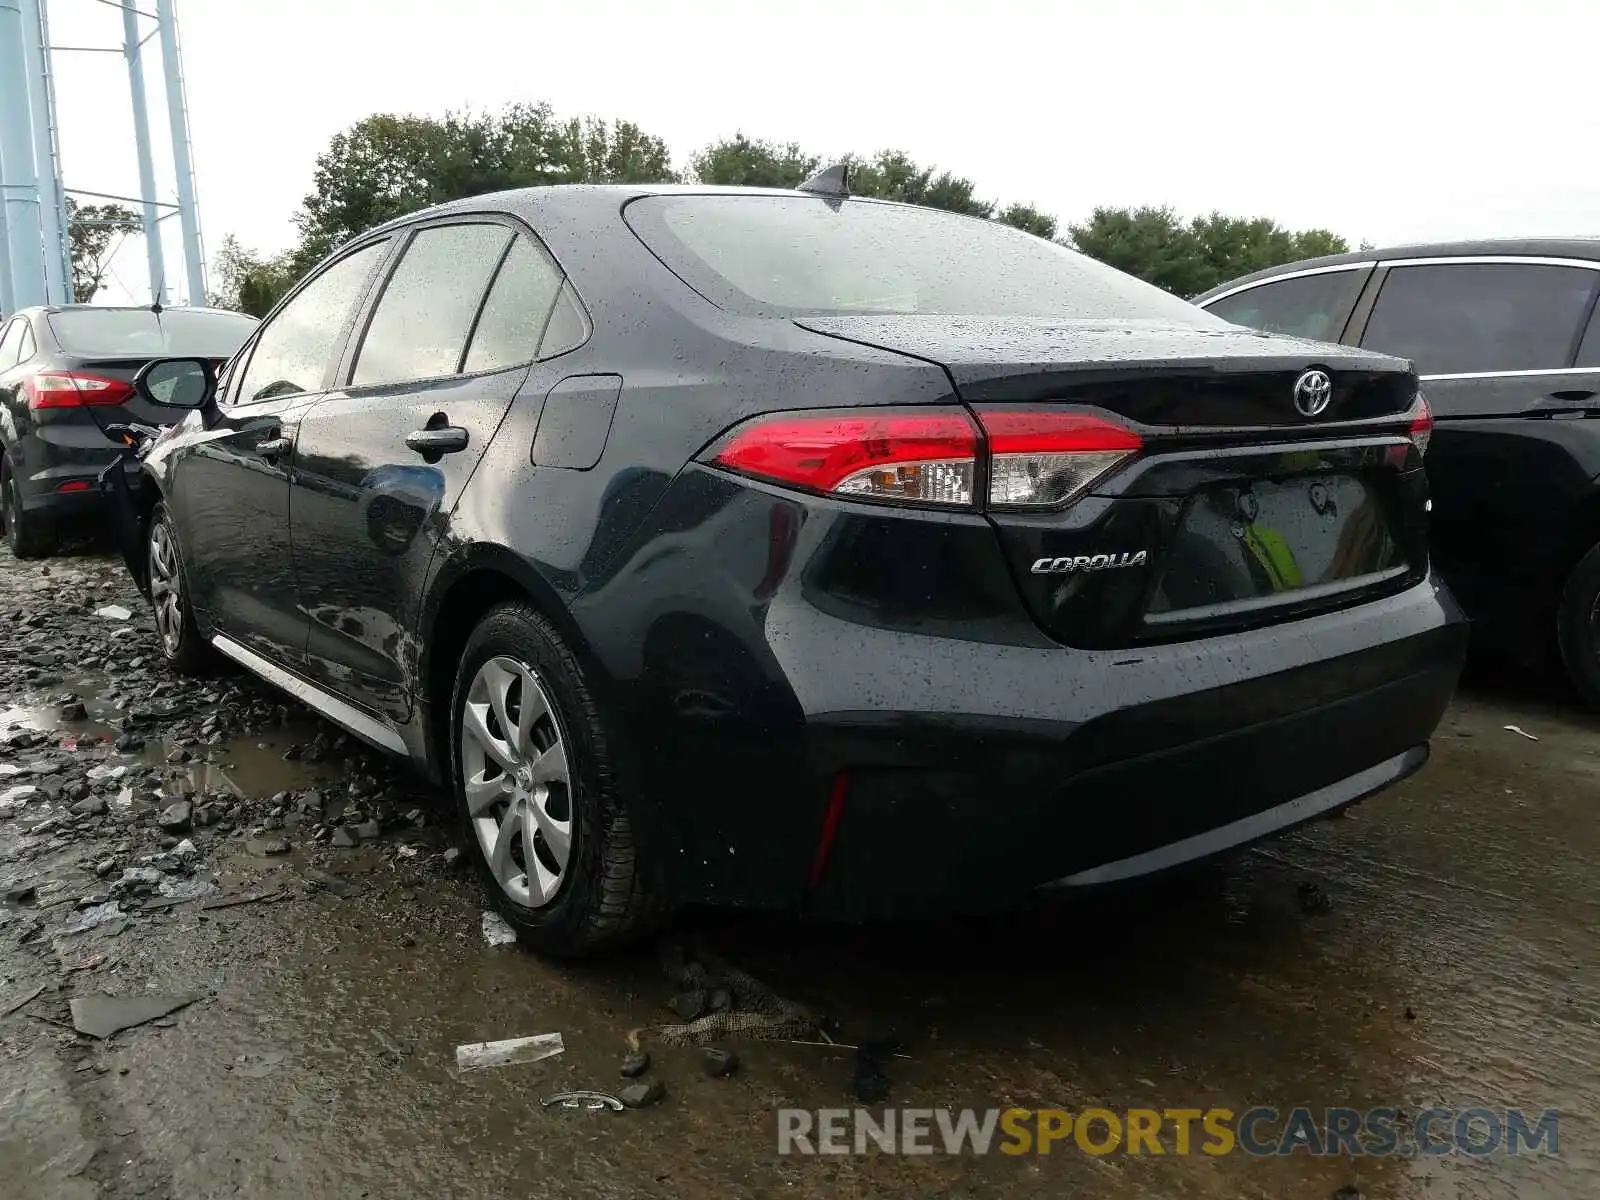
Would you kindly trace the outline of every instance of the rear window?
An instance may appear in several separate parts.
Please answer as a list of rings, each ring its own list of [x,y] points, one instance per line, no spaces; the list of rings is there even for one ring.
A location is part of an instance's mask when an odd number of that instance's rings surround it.
[[[1000,224],[925,208],[852,200],[841,202],[803,196],[682,195],[643,197],[626,207],[626,220],[648,247],[693,288],[723,309],[750,315],[790,316],[830,313],[914,314],[1079,320],[1150,321],[1212,327],[1224,324],[1187,302],[1077,252]]]
[[[47,320],[62,352],[78,357],[135,358],[186,356],[220,359],[231,357],[255,329],[257,321],[248,315],[224,312],[169,309],[157,313],[148,309],[78,309],[50,313]]]

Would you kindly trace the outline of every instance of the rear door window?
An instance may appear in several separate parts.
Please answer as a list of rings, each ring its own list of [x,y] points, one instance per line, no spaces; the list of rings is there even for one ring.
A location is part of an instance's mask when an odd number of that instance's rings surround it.
[[[1593,311],[1578,351],[1575,366],[1586,368],[1600,367],[1600,305],[1596,305]]]
[[[511,231],[503,225],[480,223],[429,227],[417,232],[386,284],[369,323],[356,360],[351,381],[353,386],[371,386],[444,377],[460,373],[469,337],[487,288],[510,242]]]
[[[494,280],[473,334],[464,367],[468,373],[489,371],[529,362],[537,356],[547,321],[564,278],[552,260],[525,238],[517,236]]]
[[[1561,369],[1567,367],[1580,323],[1589,311],[1600,272],[1582,267],[1527,263],[1440,263],[1393,266],[1386,276],[1361,342],[1367,348],[1414,360],[1419,375],[1439,375]]]
[[[1277,333],[1330,342],[1338,342],[1368,268],[1364,267],[1325,272],[1266,282],[1204,304],[1208,311],[1235,324]]]
[[[387,250],[388,242],[380,242],[365,247],[331,264],[296,293],[268,321],[258,337],[240,385],[236,402],[243,404],[322,389],[338,351],[345,328],[367,287],[370,277]]]
[[[20,317],[13,320],[0,335],[0,371],[8,370],[17,364],[22,343],[23,331],[26,326],[26,320]]]

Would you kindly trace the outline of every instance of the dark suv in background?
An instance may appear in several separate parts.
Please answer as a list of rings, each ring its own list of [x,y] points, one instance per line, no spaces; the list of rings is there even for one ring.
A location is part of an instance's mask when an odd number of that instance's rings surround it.
[[[137,397],[131,381],[140,367],[155,358],[177,355],[205,358],[220,367],[254,331],[258,321],[240,313],[198,308],[168,309],[73,306],[21,309],[0,326],[0,520],[12,552],[21,558],[45,555],[54,549],[59,522],[94,513],[101,501],[95,477],[116,456],[117,447],[103,430],[113,422],[168,423],[180,416]]]
[[[1600,239],[1471,242],[1370,250],[1287,265],[1235,280],[1195,299],[1201,307],[1234,323],[1376,350],[1413,360],[1436,422],[1427,461],[1433,501],[1431,532],[1434,563],[1474,621],[1478,645],[1533,660],[1557,649],[1573,681],[1590,703],[1600,704],[1600,387]]]

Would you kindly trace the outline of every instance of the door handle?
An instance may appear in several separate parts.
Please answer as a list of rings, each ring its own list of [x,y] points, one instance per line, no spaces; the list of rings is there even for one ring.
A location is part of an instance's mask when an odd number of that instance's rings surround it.
[[[436,458],[441,455],[465,450],[469,443],[469,432],[463,427],[446,426],[437,428],[427,428],[414,431],[407,435],[405,442],[408,448],[424,456]]]
[[[291,450],[292,444],[290,437],[279,436],[258,442],[255,447],[258,454],[263,458],[269,461],[274,460]]]

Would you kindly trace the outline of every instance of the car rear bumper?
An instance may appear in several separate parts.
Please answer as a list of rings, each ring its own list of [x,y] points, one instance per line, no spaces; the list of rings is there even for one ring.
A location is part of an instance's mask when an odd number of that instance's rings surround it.
[[[1446,590],[1431,579],[1405,592],[1347,610],[1248,633],[1118,653],[925,637],[841,622],[809,606],[767,612],[767,635],[798,708],[799,729],[788,731],[784,704],[706,723],[679,711],[677,732],[656,751],[673,775],[654,786],[672,795],[664,844],[675,898],[768,907],[800,907],[832,919],[879,919],[1008,908],[1046,887],[1082,887],[1148,874],[1233,848],[1357,801],[1417,770],[1456,686],[1466,649],[1467,623]]]
[[[105,439],[98,429],[74,425],[42,426],[21,438],[15,456],[24,511],[53,519],[66,519],[100,513],[103,501],[97,483],[99,473],[119,456],[120,449]]]
[[[909,916],[947,910],[979,911],[1012,905],[1039,887],[1086,887],[1150,874],[1234,848],[1346,806],[1403,778],[1424,765],[1429,740],[1454,690],[1464,646],[1464,627],[1452,627],[1449,637],[1432,637],[1286,673],[1202,690],[1060,726],[980,730],[964,719],[931,722],[925,730],[927,766],[852,768],[831,841],[812,880],[811,907],[823,915],[852,918]],[[1372,675],[1367,685],[1349,686],[1347,672]],[[859,732],[834,729],[822,737],[857,739]]]
[[[849,781],[833,789],[832,834],[813,861],[809,903],[821,915],[868,918],[1005,907],[1041,887],[1084,887],[1149,874],[1227,850],[1343,807],[1404,778],[1426,762],[1428,742],[1453,694],[1466,648],[1466,623],[1446,591],[1431,581],[1382,602],[1250,634],[1118,655],[1038,650],[1030,670],[1012,649],[972,646],[949,674],[973,681],[947,694],[948,712],[930,714],[928,676],[907,679],[900,713],[814,713],[810,725],[816,755]],[[1004,691],[978,680],[1004,680]]]

